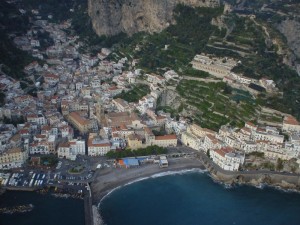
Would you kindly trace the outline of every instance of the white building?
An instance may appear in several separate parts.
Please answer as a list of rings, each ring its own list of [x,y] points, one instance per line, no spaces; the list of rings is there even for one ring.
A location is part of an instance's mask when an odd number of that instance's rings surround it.
[[[217,149],[210,151],[210,155],[213,161],[223,169],[226,170],[233,171],[237,171],[239,168],[244,162],[245,157],[244,156],[234,152],[234,149],[229,147],[222,147],[224,148]]]
[[[183,144],[187,146],[196,150],[200,150],[202,143],[202,141],[195,135],[191,133],[185,132],[183,132],[181,136],[181,140]]]
[[[16,148],[12,148],[4,152],[0,153],[0,169],[4,169],[2,170],[16,168],[20,167],[25,163],[28,158],[28,152],[21,149],[22,148],[17,147]]]
[[[90,133],[88,143],[88,155],[91,156],[102,156],[106,155],[107,152],[110,151],[111,147],[111,144],[109,140],[107,139],[103,139],[98,135],[95,133]]]
[[[74,155],[85,155],[86,148],[85,146],[85,142],[84,140],[74,139],[70,141],[69,140],[71,150],[71,154]]]
[[[214,136],[210,134],[209,134],[205,136],[204,139],[203,146],[206,153],[208,150],[220,148],[221,146],[221,142]]]

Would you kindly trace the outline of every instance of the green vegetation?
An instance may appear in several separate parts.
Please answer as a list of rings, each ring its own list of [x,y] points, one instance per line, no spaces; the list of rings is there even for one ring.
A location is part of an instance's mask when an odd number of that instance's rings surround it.
[[[222,82],[216,83],[207,83],[199,81],[185,80],[183,79],[177,87],[177,91],[184,100],[186,104],[195,108],[196,112],[193,118],[194,121],[203,127],[209,128],[214,130],[218,130],[220,126],[229,123],[235,126],[243,126],[245,121],[251,120],[255,115],[255,110],[257,105],[249,93],[234,89],[229,92],[226,84]]]
[[[150,89],[148,85],[140,84],[136,85],[133,85],[133,89],[127,92],[123,92],[115,96],[114,99],[119,98],[123,99],[128,102],[136,102],[144,96],[150,93]]]
[[[27,31],[29,27],[29,20],[28,16],[21,14],[18,10],[13,4],[9,4],[5,1],[0,1],[0,6],[1,10],[0,17],[0,64],[3,64],[1,69],[5,73],[10,76],[14,78],[18,78],[19,79],[25,76],[23,69],[24,67],[35,59],[26,52],[16,48],[11,39],[8,38],[8,34],[12,34],[19,35]]]
[[[237,57],[243,62],[233,69],[234,72],[243,74],[248,77],[259,79],[263,77],[267,77],[274,80],[280,91],[283,91],[283,97],[277,97],[279,96],[263,98],[261,102],[265,106],[276,109],[280,111],[290,113],[300,118],[300,109],[299,105],[300,99],[300,78],[296,72],[283,63],[283,56],[280,56],[275,53],[277,46],[271,45],[266,45],[264,36],[264,32],[261,27],[254,24],[254,22],[249,19],[243,18],[231,17],[235,26],[233,30],[226,39],[232,42],[248,46],[251,50],[252,53],[242,58]],[[282,40],[282,35],[278,35],[278,32],[270,30],[271,35],[276,35],[276,39]],[[269,29],[273,29],[270,26]]]
[[[267,121],[275,123],[282,123],[283,121],[283,120],[282,116],[280,116],[273,114],[270,115],[260,114],[259,117],[260,120]]]
[[[131,55],[135,58],[139,58],[139,66],[147,72],[155,72],[161,68],[168,67],[176,70],[177,72],[184,71],[187,66],[196,54],[201,52],[205,47],[210,37],[214,32],[218,32],[218,28],[210,24],[211,19],[223,13],[223,7],[217,8],[194,8],[179,4],[174,11],[174,16],[177,24],[170,26],[163,31],[152,35],[148,35],[143,33],[136,34],[119,44],[119,52],[129,56]],[[137,46],[139,46],[139,50],[135,50]]]
[[[21,124],[25,123],[25,121],[22,115],[21,117],[17,118],[9,119],[5,117],[4,118],[2,121],[4,124],[14,124],[12,125],[17,126],[17,124]]]
[[[261,169],[268,169],[272,171],[276,170],[275,169],[275,164],[271,162],[264,162],[262,165],[263,168]]]
[[[1,90],[0,93],[0,106],[3,106],[5,102],[5,92],[4,94]]]
[[[72,10],[69,9],[75,9],[76,7],[80,7],[81,4],[87,4],[85,0],[70,0],[66,1],[56,0],[42,0],[44,1],[38,0],[23,0],[24,3],[28,9],[35,9],[39,11],[39,13],[42,17],[42,19],[48,19],[48,15],[52,15],[53,16],[52,21],[58,23],[68,19],[72,18],[73,14]]]
[[[279,158],[277,159],[276,170],[279,171],[283,170],[284,166],[283,162],[285,162],[281,159]]]
[[[229,105],[229,113],[225,112],[228,101],[222,97],[209,100],[195,91],[194,98],[190,99],[183,90],[180,95],[187,99],[189,104],[201,110],[195,118],[198,123],[216,129],[221,125],[230,121],[233,125],[241,125],[242,120],[254,117],[255,106],[261,105],[276,109],[285,112],[291,113],[300,119],[300,79],[295,72],[282,63],[282,57],[274,53],[276,46],[270,45],[266,46],[264,32],[261,27],[249,18],[238,17],[233,14],[227,15],[226,23],[230,29],[229,35],[226,35],[226,29],[219,29],[211,24],[211,20],[222,13],[223,8],[191,8],[187,6],[179,5],[174,10],[176,24],[170,26],[160,33],[149,35],[142,33],[136,34],[131,37],[124,40],[118,45],[118,50],[116,55],[125,56],[139,59],[139,67],[143,68],[146,72],[155,72],[160,73],[162,68],[170,68],[174,69],[181,75],[204,78],[208,77],[209,74],[201,71],[194,70],[189,64],[195,55],[199,53],[204,53],[213,54],[220,57],[232,57],[242,61],[235,69],[234,67],[234,72],[243,74],[246,76],[258,79],[264,76],[274,80],[278,88],[285,93],[282,98],[275,96],[271,97],[261,96],[255,101],[248,93],[227,87],[225,87],[222,93],[230,98]],[[233,101],[238,104],[237,116],[233,114],[235,107]],[[174,113],[177,110],[169,108],[164,110]],[[178,90],[182,90],[183,82],[179,85]],[[212,114],[211,111],[227,115]],[[194,92],[190,89],[184,89],[188,92]],[[244,53],[244,57],[240,56],[240,52]],[[277,120],[277,118],[271,118],[271,120]]]
[[[191,67],[189,69],[189,67],[187,68],[181,73],[185,76],[187,76],[199,78],[206,78],[210,76],[210,74],[208,72],[197,70]]]
[[[56,156],[54,155],[44,155],[40,157],[41,161],[41,165],[51,166],[50,167],[56,166],[56,165],[58,162],[58,160]]]
[[[210,150],[208,149],[206,154],[208,158],[209,157],[210,159]]]
[[[300,119],[300,79],[296,72],[284,64],[282,57],[275,53],[277,46],[270,44],[266,44],[264,31],[261,26],[256,24],[249,18],[243,17],[239,17],[233,14],[227,14],[225,22],[231,31],[226,35],[226,29],[219,29],[211,24],[212,18],[216,17],[222,13],[223,8],[207,9],[209,8],[191,8],[187,6],[178,5],[174,11],[176,24],[170,26],[162,32],[151,35],[147,35],[143,33],[136,34],[120,43],[117,49],[120,55],[139,59],[139,66],[147,72],[156,72],[160,73],[161,68],[172,68],[182,75],[205,78],[207,74],[201,72],[197,72],[188,65],[196,54],[201,53],[213,54],[220,57],[231,57],[241,60],[241,64],[234,68],[234,72],[256,79],[267,77],[274,80],[280,91],[283,91],[283,96],[262,96],[255,101],[261,105],[292,114]],[[250,97],[238,93],[238,96],[231,96],[232,100],[237,102],[244,101]],[[261,2],[256,2],[252,4],[261,4]],[[251,106],[249,115],[252,113]]]
[[[153,146],[149,146],[145,148],[134,150],[128,149],[121,151],[110,151],[105,155],[109,158],[113,158],[116,159],[120,158],[129,157],[143,156],[154,155],[166,154],[167,153],[167,149],[162,147],[159,147],[155,145]]]
[[[166,135],[167,134],[165,130],[163,129],[162,129],[158,131],[156,130],[152,130],[152,131],[155,136],[159,136]]]
[[[292,114],[300,119],[300,78],[296,73],[283,63],[283,57],[276,54],[277,46],[265,42],[265,35],[262,26],[255,24],[267,19],[275,23],[285,19],[271,13],[267,18],[260,14],[255,21],[247,17],[239,17],[234,14],[226,14],[225,22],[229,30],[212,25],[211,20],[223,14],[223,7],[215,8],[193,8],[180,4],[174,10],[175,23],[159,33],[151,34],[139,33],[127,38],[125,34],[121,34],[111,37],[98,37],[93,31],[91,21],[87,13],[87,0],[71,0],[67,1],[53,0],[24,0],[24,4],[29,5],[31,9],[38,9],[43,19],[53,14],[53,22],[61,21],[71,18],[74,30],[86,44],[81,51],[90,51],[94,54],[98,52],[101,47],[115,45],[116,52],[110,56],[116,59],[125,56],[129,59],[139,59],[139,67],[144,69],[144,72],[155,72],[160,73],[167,68],[172,68],[181,75],[204,78],[210,75],[202,71],[194,70],[189,64],[195,55],[201,53],[207,53],[222,57],[227,56],[241,60],[241,64],[234,68],[234,72],[243,74],[249,77],[256,78],[267,77],[274,80],[279,90],[283,92],[283,96],[269,96],[263,95],[254,101],[248,93],[233,89],[223,83],[211,84],[183,81],[176,87],[180,94],[188,102],[183,106],[192,106],[195,110],[193,117],[194,121],[206,127],[217,129],[223,124],[230,123],[239,127],[243,120],[249,120],[255,116],[255,110],[258,105],[265,106]],[[0,63],[4,64],[2,70],[12,76],[18,78],[24,77],[23,67],[34,60],[26,53],[16,48],[6,34],[11,33],[18,35],[26,31],[29,25],[28,16],[22,14],[12,5],[5,2],[0,2],[1,9],[0,22],[1,39],[0,50]],[[137,101],[150,91],[135,86],[131,91],[116,96],[131,102]],[[267,2],[271,8],[287,8],[283,3],[266,0],[254,0],[247,3],[249,7],[261,5]],[[163,108],[175,116],[184,109]],[[284,42],[283,37],[277,32],[271,30],[269,35],[277,37]],[[272,117],[267,121],[279,122],[280,118]],[[41,44],[46,48],[47,41]],[[290,4],[298,3],[292,0]],[[299,9],[295,6],[295,12]],[[42,40],[48,40],[45,36]]]
[[[85,168],[81,165],[77,166],[76,166],[72,168],[67,172],[71,173],[81,173],[84,169]]]
[[[170,113],[171,117],[173,118],[177,116],[179,112],[179,110],[177,110],[169,106],[159,106],[156,108],[156,112],[161,110],[167,113]]]
[[[41,31],[37,31],[36,39],[40,41],[40,49],[45,50],[49,47],[53,45],[54,43],[53,39],[50,37],[50,33],[46,31],[42,32]]]
[[[258,152],[254,151],[256,152],[252,152],[246,155],[249,156],[253,156],[261,158],[264,158],[264,153],[262,152]]]
[[[90,51],[94,54],[98,53],[101,47],[109,47],[125,38],[126,36],[124,33],[116,35],[112,37],[108,37],[104,36],[98,37],[95,33],[92,27],[92,23],[90,18],[88,15],[88,2],[85,0],[70,0],[66,1],[56,0],[43,0],[45,1],[37,0],[24,0],[24,4],[30,9],[38,9],[42,19],[47,19],[50,14],[53,18],[49,21],[57,23],[70,19],[72,20],[72,26],[75,32],[85,44],[85,46],[81,48],[81,52],[90,52]],[[69,30],[66,32],[70,32]]]

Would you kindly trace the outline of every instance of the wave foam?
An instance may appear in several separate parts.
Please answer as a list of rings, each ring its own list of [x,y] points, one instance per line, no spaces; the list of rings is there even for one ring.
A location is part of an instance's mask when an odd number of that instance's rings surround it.
[[[198,168],[195,168],[191,169],[187,169],[176,171],[168,171],[155,174],[149,177],[150,178],[156,178],[165,176],[176,175],[180,175],[188,173],[196,172],[201,173],[207,172],[207,170],[203,170]]]
[[[192,173],[196,172],[199,173],[203,173],[207,172],[207,170],[203,170],[198,168],[195,168],[191,169],[187,169],[175,171],[169,171],[158,173],[155,174],[147,177],[144,177],[136,179],[125,184],[112,189],[101,199],[98,205],[98,208],[100,208],[101,202],[115,191],[121,188],[135,183],[138,182],[149,179],[153,179],[166,176],[177,175],[182,175],[188,173]]]

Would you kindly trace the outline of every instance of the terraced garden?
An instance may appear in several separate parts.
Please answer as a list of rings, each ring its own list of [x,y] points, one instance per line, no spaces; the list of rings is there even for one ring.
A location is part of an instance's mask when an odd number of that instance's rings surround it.
[[[228,87],[224,82],[214,83],[207,83],[199,81],[182,80],[177,87],[177,91],[185,103],[193,109],[196,109],[192,119],[197,123],[203,127],[209,128],[215,130],[219,130],[220,126],[229,123],[235,126],[242,126],[246,120],[247,121],[254,119],[256,115],[255,109],[259,106],[255,103],[255,101],[248,92],[235,89],[228,91]]]
[[[127,92],[123,92],[115,96],[114,98],[119,98],[123,99],[128,102],[136,102],[140,99],[146,95],[150,93],[150,89],[148,85],[140,84],[133,86],[132,90],[131,90]]]

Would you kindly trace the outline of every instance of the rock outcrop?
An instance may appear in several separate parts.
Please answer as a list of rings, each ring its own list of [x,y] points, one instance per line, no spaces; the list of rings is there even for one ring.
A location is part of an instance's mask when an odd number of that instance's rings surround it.
[[[289,46],[294,53],[298,57],[300,57],[300,38],[299,40],[300,32],[300,22],[296,21],[298,20],[292,20],[288,19],[283,21],[278,25],[279,32],[283,33],[287,40]]]
[[[93,27],[95,31],[99,36],[104,35],[111,36],[123,32],[129,35],[143,31],[151,33],[158,32],[162,30],[174,22],[173,17],[173,10],[177,4],[181,3],[193,7],[216,7],[220,5],[220,0],[88,0],[88,13],[92,20]]]

